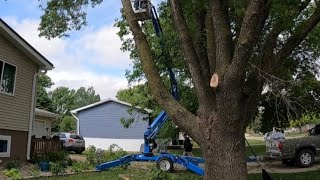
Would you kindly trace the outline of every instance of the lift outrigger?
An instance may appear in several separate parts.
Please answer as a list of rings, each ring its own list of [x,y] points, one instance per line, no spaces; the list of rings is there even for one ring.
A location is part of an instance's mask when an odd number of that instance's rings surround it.
[[[96,168],[97,172],[115,167],[125,165],[133,161],[149,162],[151,161],[156,162],[158,167],[163,171],[169,171],[173,170],[173,163],[179,164],[183,166],[187,169],[202,176],[204,175],[204,170],[198,166],[200,163],[204,163],[204,159],[197,157],[181,156],[175,155],[165,152],[155,155],[152,151],[154,148],[154,143],[159,131],[164,124],[169,118],[165,111],[161,111],[160,113],[153,122],[148,128],[144,135],[144,139],[143,150],[141,154],[127,155],[120,158],[116,160],[100,164]],[[151,4],[149,0],[135,0],[133,4],[134,12],[140,21],[150,20],[151,19],[153,23],[155,31],[158,37],[162,36],[162,31],[159,19],[156,12],[155,7]],[[164,43],[160,41],[161,42],[162,54],[166,59],[165,63],[167,67],[169,74],[171,85],[171,92],[174,98],[178,101],[179,96],[176,79],[172,69],[170,56],[167,52],[164,47]]]

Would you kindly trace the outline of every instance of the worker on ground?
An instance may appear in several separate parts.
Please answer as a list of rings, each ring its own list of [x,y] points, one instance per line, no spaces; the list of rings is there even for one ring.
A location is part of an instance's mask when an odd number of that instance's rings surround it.
[[[184,150],[183,155],[186,156],[193,156],[192,149],[192,144],[190,140],[190,139],[187,134],[185,134],[183,135],[185,140],[184,141]]]

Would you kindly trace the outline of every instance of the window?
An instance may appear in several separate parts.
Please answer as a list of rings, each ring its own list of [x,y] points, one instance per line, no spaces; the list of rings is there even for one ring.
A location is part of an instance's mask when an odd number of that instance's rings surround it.
[[[64,134],[59,134],[59,137],[62,138],[66,138],[66,135]]]
[[[83,140],[83,137],[79,135],[70,135],[70,138]]]
[[[11,141],[11,136],[6,136],[0,135],[0,157],[10,157]]]
[[[15,84],[16,72],[16,67],[3,61],[0,61],[0,92],[8,93],[13,95],[14,93]]]

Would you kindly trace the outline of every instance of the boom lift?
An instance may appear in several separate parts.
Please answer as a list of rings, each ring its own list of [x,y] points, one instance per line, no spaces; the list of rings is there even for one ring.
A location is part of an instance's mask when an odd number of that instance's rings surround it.
[[[125,165],[133,161],[143,161],[147,162],[152,161],[156,162],[158,167],[163,171],[171,171],[173,168],[173,164],[176,163],[181,165],[188,169],[202,176],[204,175],[204,170],[197,165],[200,163],[204,163],[204,159],[199,157],[179,156],[175,155],[165,152],[155,155],[152,151],[155,147],[154,146],[155,140],[157,136],[159,131],[164,124],[169,118],[165,111],[161,111],[160,113],[153,122],[148,128],[144,134],[144,139],[143,150],[141,154],[127,155],[116,160],[100,164],[96,168],[97,171],[100,171],[112,168],[113,167]],[[133,4],[134,12],[139,20],[142,21],[151,19],[153,23],[155,31],[158,37],[162,36],[162,31],[159,19],[156,12],[155,7],[151,4],[149,0],[135,0]],[[161,39],[160,43],[163,55],[169,74],[171,86],[171,92],[174,98],[178,101],[179,96],[176,79],[172,69],[170,56],[164,47],[164,44]]]

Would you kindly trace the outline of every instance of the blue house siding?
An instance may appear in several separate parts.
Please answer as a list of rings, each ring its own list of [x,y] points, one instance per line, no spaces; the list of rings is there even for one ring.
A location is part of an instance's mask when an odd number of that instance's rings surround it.
[[[134,112],[130,115],[127,110],[131,107],[115,102],[111,101],[106,103],[78,112],[77,116],[79,120],[79,132],[83,137],[88,138],[100,138],[123,139],[143,139],[143,135],[146,130],[148,126],[148,122],[142,119],[148,115],[142,113]],[[121,117],[126,118],[134,118],[137,120],[128,128],[124,128],[120,121]]]

